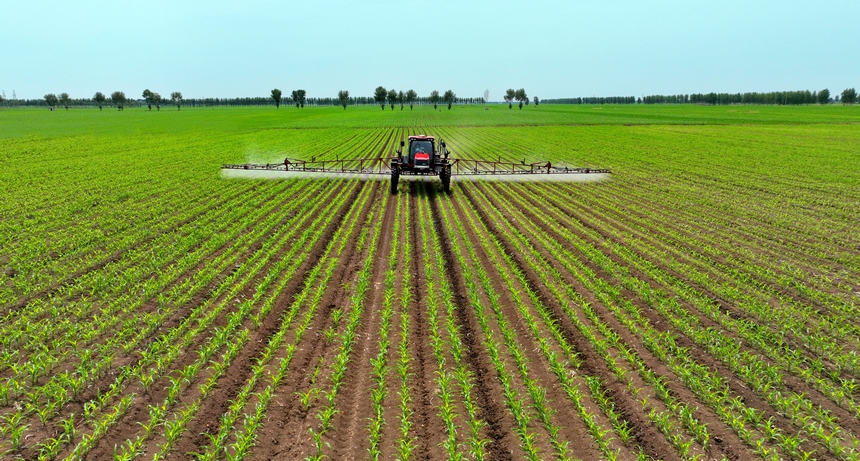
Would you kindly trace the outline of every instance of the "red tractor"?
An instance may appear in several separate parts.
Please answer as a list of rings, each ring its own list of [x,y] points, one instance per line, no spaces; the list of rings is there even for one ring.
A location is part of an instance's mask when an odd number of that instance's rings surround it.
[[[610,173],[610,170],[587,167],[572,168],[553,164],[549,162],[537,162],[527,163],[525,158],[519,162],[507,160],[500,157],[496,160],[478,159],[449,158],[449,152],[444,141],[437,142],[434,136],[417,135],[408,137],[408,148],[404,153],[405,141],[401,140],[395,157],[354,157],[317,160],[314,156],[310,161],[286,157],[283,162],[260,164],[251,163],[241,164],[224,164],[221,173],[227,176],[255,178],[264,177],[355,177],[367,178],[376,177],[381,179],[390,174],[391,178],[391,193],[396,194],[400,175],[439,175],[444,191],[449,193],[452,175],[462,179],[489,181],[584,181],[584,175],[591,175],[596,181]]]
[[[396,151],[398,156],[391,160],[391,193],[396,195],[400,174],[415,175],[438,175],[446,192],[450,192],[451,164],[448,159],[449,153],[443,140],[437,144],[435,137],[422,135],[408,137],[408,150],[403,152],[406,143],[401,139],[400,148]]]

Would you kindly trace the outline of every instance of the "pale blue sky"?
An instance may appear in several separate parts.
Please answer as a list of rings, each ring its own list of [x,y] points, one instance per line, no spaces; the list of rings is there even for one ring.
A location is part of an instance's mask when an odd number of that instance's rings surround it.
[[[489,88],[491,100],[499,100],[504,89],[525,87],[529,95],[541,98],[785,90],[829,88],[834,95],[847,87],[860,88],[860,1],[695,1],[567,1],[373,0],[365,1],[323,0],[302,2],[257,0],[233,1],[94,1],[0,0],[0,87],[10,99],[14,88],[19,98],[39,98],[48,93],[68,92],[74,98],[121,90],[137,98],[145,87],[166,95],[179,89],[187,97],[268,96],[270,89],[306,89],[310,97],[335,96],[338,90],[369,96],[377,85],[429,94],[431,90],[453,89],[460,97],[480,96]]]

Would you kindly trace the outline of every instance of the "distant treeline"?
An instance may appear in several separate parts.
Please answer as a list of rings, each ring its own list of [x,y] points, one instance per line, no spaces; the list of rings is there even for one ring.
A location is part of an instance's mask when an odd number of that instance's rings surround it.
[[[757,92],[737,93],[722,93],[663,95],[653,95],[637,98],[632,96],[563,98],[559,99],[547,99],[540,101],[545,104],[690,104],[713,105],[747,104],[780,105],[824,104],[834,102],[840,102],[840,94],[831,99],[829,90],[825,89],[819,92],[806,90],[798,91],[786,91],[761,93]],[[842,101],[848,103],[853,103],[856,98],[856,94],[852,88],[842,92]]]
[[[40,99],[9,99],[2,102],[2,105],[8,107],[30,107],[39,106],[43,107],[47,106],[47,101],[44,98]],[[91,99],[70,99],[68,102],[69,107],[97,107],[97,104]],[[129,101],[125,104],[128,106],[145,105],[145,102],[141,102],[134,105],[132,101]]]
[[[182,106],[199,107],[236,106],[275,106],[274,100],[270,97],[250,97],[248,98],[191,98],[183,99]],[[307,106],[338,106],[342,104],[338,98],[306,98],[304,104]],[[348,97],[348,105],[369,106],[379,105],[372,97]],[[482,103],[482,98],[455,98],[455,104],[478,104]],[[420,97],[415,100],[415,105],[432,105],[428,97]],[[281,102],[282,105],[295,105],[295,101],[288,97],[284,97]]]
[[[544,99],[540,100],[540,103],[547,104],[634,104],[638,102],[634,96],[627,97],[623,96],[617,96],[615,97],[586,97],[572,98],[550,99]]]
[[[592,105],[613,104],[688,104],[711,105],[748,104],[773,105],[793,105],[841,103],[852,104],[857,100],[857,94],[853,87],[833,96],[828,89],[811,92],[807,90],[798,91],[730,93],[655,95],[640,97],[628,96],[561,98],[540,100],[535,96],[535,104],[588,104]],[[162,98],[156,93],[150,93],[150,99],[138,99],[126,98],[122,92],[114,92],[109,98],[99,92],[92,98],[73,99],[63,92],[58,99],[53,93],[39,99],[6,99],[0,96],[0,106],[11,107],[97,107],[108,106],[127,107],[154,106],[158,109],[162,106],[179,105],[186,107],[216,107],[296,105],[292,97],[286,96],[277,102],[271,97],[207,98],[185,98],[178,92],[171,94],[179,97],[175,100]],[[389,104],[404,104],[389,95],[380,100],[378,96],[346,97],[346,105],[374,106],[387,99]],[[336,97],[304,98],[298,105],[323,106],[343,106],[343,101]],[[452,92],[453,104],[468,105],[485,104],[485,97],[458,98]],[[442,101],[437,91],[435,96],[415,97],[412,104],[432,106]],[[522,98],[516,97],[516,91],[510,89],[504,99],[511,106],[513,99],[529,104],[523,89]]]
[[[275,106],[274,100],[270,97],[243,97],[239,98],[182,98],[182,107],[222,107],[245,106]],[[45,107],[48,103],[43,99],[13,99],[2,101],[1,105],[9,107],[19,106],[24,107]],[[341,105],[338,98],[307,98],[304,105],[317,106],[337,106]],[[349,97],[349,105],[369,106],[378,105],[373,97]],[[97,107],[97,103],[92,99],[69,99],[68,107]],[[454,103],[463,105],[482,104],[483,98],[455,98]],[[142,99],[129,99],[125,101],[125,107],[134,107],[147,106],[147,102]],[[418,97],[415,101],[415,105],[433,105],[429,97]],[[280,103],[286,105],[293,105],[296,103],[290,98],[284,98]],[[162,106],[170,106],[170,100],[162,101]]]

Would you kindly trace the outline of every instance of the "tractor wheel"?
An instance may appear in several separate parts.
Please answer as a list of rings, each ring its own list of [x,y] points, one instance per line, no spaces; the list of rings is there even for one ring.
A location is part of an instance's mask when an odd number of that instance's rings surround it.
[[[450,192],[450,188],[451,172],[450,167],[445,167],[440,174],[440,178],[442,183],[443,189],[446,193]]]
[[[396,194],[397,192],[397,188],[399,180],[399,172],[397,169],[393,169],[391,175],[391,194]]]

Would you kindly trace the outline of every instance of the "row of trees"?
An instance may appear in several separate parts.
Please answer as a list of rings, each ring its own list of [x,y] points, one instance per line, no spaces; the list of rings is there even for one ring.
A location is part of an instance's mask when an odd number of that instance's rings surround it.
[[[394,89],[388,90],[380,85],[375,89],[373,98],[375,102],[381,106],[383,111],[387,101],[393,111],[396,104],[399,104],[402,111],[406,103],[412,109],[418,96],[416,92],[411,89],[406,92],[400,91],[399,92]],[[440,101],[444,101],[450,111],[452,105],[457,99],[456,95],[453,91],[449,89],[441,97],[437,90],[433,90],[427,99],[433,106],[436,110]]]
[[[387,102],[393,111],[396,104],[400,104],[401,110],[408,104],[411,111],[415,103],[420,99],[415,91],[410,89],[405,92],[380,86],[375,89],[372,100],[384,110]],[[351,98],[348,90],[342,90],[338,92],[337,99],[321,98],[317,100],[318,105],[331,105],[335,101],[345,109],[349,105],[358,101],[362,103],[367,102],[368,98]],[[450,111],[453,103],[458,101],[456,94],[451,90],[447,90],[441,97],[438,91],[434,90],[427,99],[436,109],[440,101],[446,102]],[[307,100],[305,90],[294,90],[290,98],[297,108],[303,108]],[[282,97],[282,91],[276,88],[271,91],[271,97],[277,108],[281,105]]]
[[[801,91],[769,92],[765,93],[752,92],[742,93],[723,93],[660,95],[653,95],[637,98],[632,96],[608,97],[593,97],[550,99],[542,101],[549,104],[693,104],[716,105],[743,104],[784,105],[825,104],[834,102],[846,104],[852,104],[858,101],[857,94],[854,88],[849,88],[832,98],[828,88],[817,92]]]
[[[295,104],[297,108],[304,108],[307,101],[306,95],[306,91],[302,89],[297,90],[293,90],[291,94],[291,101]],[[271,97],[274,101],[277,109],[280,105],[282,100],[282,93],[280,89],[275,88],[271,92]]]
[[[638,102],[635,97],[614,96],[616,97],[589,97],[569,98],[545,99],[541,102],[548,104],[634,104]],[[641,103],[641,98],[639,102]]]
[[[88,100],[86,99],[72,100],[68,93],[63,92],[58,96],[52,93],[46,94],[43,98],[45,104],[53,110],[59,105],[68,110],[70,105],[96,105],[101,110],[108,101],[112,104],[116,106],[118,110],[123,110],[127,103],[130,101],[122,91],[115,91],[111,94],[109,99],[101,92],[96,92],[92,98]],[[159,94],[148,89],[145,89],[142,94],[143,99],[148,106],[150,111],[154,104],[159,111],[164,99]],[[180,110],[182,105],[183,97],[181,92],[171,92],[170,102]],[[2,98],[0,98],[0,103],[2,103]]]
[[[149,89],[144,89],[142,96],[147,105],[150,112],[154,104],[159,111],[163,100],[159,93],[150,91]],[[181,92],[172,92],[170,99],[171,103],[176,106],[180,111],[183,99]],[[97,92],[97,96],[101,94]],[[102,94],[102,101],[104,98]]]
[[[274,106],[275,102],[271,96],[257,97],[217,98],[187,98],[183,97],[178,101],[182,107],[225,107]],[[5,102],[16,107],[27,107],[46,106],[47,102],[45,98],[33,99],[7,99],[0,97],[0,106]],[[304,106],[342,106],[342,99],[338,97],[323,97],[319,98],[305,97]],[[69,108],[80,108],[99,107],[99,98],[71,98],[67,101]],[[350,95],[345,98],[347,105],[368,106],[378,105],[373,96],[354,96]],[[124,107],[147,107],[146,98],[131,98],[127,97],[121,101]],[[483,104],[487,101],[483,98],[467,98],[455,97],[452,103],[466,105]],[[411,102],[415,105],[434,105],[429,96],[418,96]],[[294,100],[288,95],[282,94],[281,104],[295,104]],[[100,105],[115,105],[115,100],[109,96],[105,96]],[[161,105],[167,105],[167,99],[161,99]],[[59,101],[58,95],[58,103],[53,107],[64,107]],[[300,100],[298,108],[303,107]],[[438,103],[443,100],[441,94]],[[152,105],[157,106],[153,99]]]
[[[532,99],[536,106],[541,102],[552,104],[701,104],[708,105],[753,104],[791,105],[836,103],[853,104],[859,100],[855,88],[848,88],[833,97],[828,89],[815,92],[808,91],[725,93],[654,95],[637,98],[633,96],[567,98],[541,100],[536,96]],[[435,110],[440,102],[447,103],[449,110],[454,103],[467,104],[483,104],[487,102],[486,98],[458,98],[451,89],[441,95],[435,89],[428,97],[419,97],[414,90],[398,91],[379,86],[370,97],[351,97],[349,91],[340,90],[336,98],[308,98],[305,89],[293,90],[287,101],[299,108],[309,105],[325,106],[340,105],[345,109],[349,105],[380,105],[384,111],[386,103],[393,109],[398,104],[403,108],[408,104],[411,110],[415,104],[432,105]],[[128,105],[146,104],[150,111],[154,105],[158,111],[165,101],[157,92],[145,89],[140,100],[127,98],[123,91],[115,91],[108,97],[99,91],[90,99],[73,99],[65,92],[58,95],[50,93],[37,100],[14,100],[14,105],[25,106],[46,105],[52,109],[60,106],[65,108],[98,106],[100,110],[108,103],[122,110]],[[232,106],[257,106],[274,104],[278,108],[284,99],[281,90],[273,89],[270,97],[222,98],[194,98],[184,99],[181,92],[171,92],[170,103],[180,110],[182,105],[197,107]],[[514,101],[518,101],[520,109],[530,102],[525,90],[508,89],[502,97],[511,109]],[[6,99],[0,95],[0,106]]]
[[[511,89],[507,89],[505,94],[503,97],[504,101],[509,103],[509,109],[511,109],[513,101],[519,101],[519,108],[522,109],[523,105],[529,105],[529,99],[524,89],[522,88],[517,90]],[[535,106],[538,106],[540,101],[536,95],[534,99]]]

